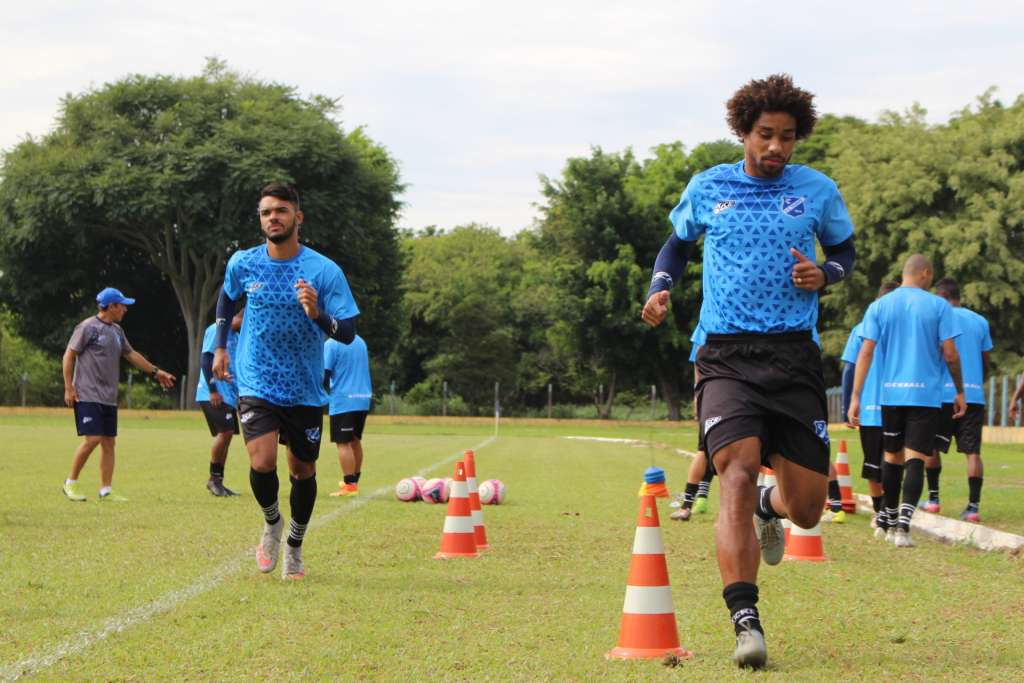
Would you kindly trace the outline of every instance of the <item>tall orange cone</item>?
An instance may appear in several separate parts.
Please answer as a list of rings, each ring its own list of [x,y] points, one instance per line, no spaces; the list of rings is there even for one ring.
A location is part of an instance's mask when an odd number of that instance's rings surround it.
[[[608,659],[643,659],[660,658],[669,653],[681,658],[692,658],[692,653],[680,647],[656,502],[654,495],[645,495],[641,499],[620,628],[619,645],[605,654]]]
[[[482,551],[489,547],[486,534],[476,477],[475,456],[473,450],[465,450],[463,459],[467,482],[468,494],[475,541],[478,550]]]
[[[840,440],[835,464],[838,482],[840,488],[842,511],[849,513],[856,513],[856,503],[853,494],[848,457],[845,440]]]
[[[784,560],[793,560],[817,562],[827,561],[827,558],[824,553],[820,524],[816,524],[812,529],[804,529],[791,522],[786,536]]]
[[[455,463],[455,474],[451,488],[443,531],[440,550],[433,559],[442,559],[458,557],[478,557],[465,475],[465,465],[461,460]]]

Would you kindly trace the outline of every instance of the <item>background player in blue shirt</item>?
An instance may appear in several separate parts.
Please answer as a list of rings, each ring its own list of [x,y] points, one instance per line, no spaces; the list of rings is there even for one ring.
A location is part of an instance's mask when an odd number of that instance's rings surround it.
[[[796,87],[786,74],[746,83],[727,103],[728,124],[744,144],[744,160],[718,166],[693,176],[669,218],[675,228],[658,255],[642,318],[656,327],[666,317],[670,288],[682,275],[698,238],[704,237],[701,324],[709,337],[697,355],[699,424],[720,483],[721,504],[716,537],[724,597],[738,638],[734,658],[741,667],[764,667],[768,657],[757,606],[758,543],[767,564],[780,563],[784,549],[781,516],[806,529],[817,524],[822,514],[829,463],[826,399],[820,352],[812,337],[818,313],[818,289],[840,280],[852,269],[854,255],[852,223],[834,181],[813,169],[788,163],[797,141],[810,135],[817,120],[812,94]],[[773,468],[781,486],[758,489],[755,482],[762,461]],[[812,258],[816,241],[823,246],[827,261],[819,266]]]
[[[871,524],[877,528],[883,505],[882,473],[883,445],[881,410],[881,388],[878,377],[880,371],[879,350],[876,344],[872,367],[867,374],[862,394],[859,434],[863,455],[861,477],[867,481],[875,515]],[[844,364],[842,379],[842,390],[844,414],[848,413],[853,387],[857,359],[863,340],[863,320],[852,329],[841,357]],[[885,282],[879,289],[876,300],[900,287],[898,281]]]
[[[303,218],[296,189],[280,181],[263,187],[257,209],[266,244],[236,253],[229,259],[217,311],[217,339],[213,374],[219,379],[230,379],[226,349],[229,323],[234,313],[234,304],[244,293],[247,303],[233,369],[239,392],[239,418],[250,459],[250,484],[266,520],[256,559],[260,572],[272,572],[277,564],[284,524],[278,508],[277,441],[286,444],[291,486],[290,502],[292,515],[282,570],[282,578],[299,579],[305,575],[300,547],[316,501],[316,462],[319,452],[326,394],[323,388],[323,345],[328,336],[348,344],[354,339],[357,308],[343,272],[336,263],[297,241]]]
[[[707,509],[707,499],[714,474],[713,468],[709,466],[704,444],[703,431],[698,429],[697,455],[692,459],[687,475],[687,479],[684,492],[679,500],[671,504],[680,508],[670,515],[670,519],[682,521],[690,520],[692,510],[695,508],[698,513],[705,513]],[[698,351],[706,342],[706,334],[698,322],[690,339],[691,345],[690,363],[695,364]],[[698,381],[700,376],[694,366],[694,386]],[[695,414],[699,413],[695,400]]]
[[[980,522],[979,510],[983,475],[983,465],[980,454],[985,413],[984,379],[990,365],[989,354],[993,347],[988,321],[982,316],[960,305],[960,292],[956,280],[947,277],[940,280],[935,287],[936,294],[949,302],[961,334],[954,339],[962,367],[964,394],[967,405],[965,414],[958,420],[953,419],[954,384],[947,370],[943,382],[941,411],[935,443],[934,455],[925,461],[929,492],[928,502],[923,506],[927,511],[936,513],[940,511],[939,485],[941,469],[941,453],[948,452],[952,438],[956,437],[957,451],[966,455],[969,490],[969,502],[959,517],[964,521]]]
[[[872,366],[876,346],[881,349],[880,370],[884,460],[882,473],[885,502],[885,518],[876,531],[876,536],[883,537],[900,547],[914,546],[909,534],[910,522],[923,488],[924,459],[933,449],[938,422],[943,380],[943,361],[948,368],[956,389],[953,418],[959,419],[966,410],[959,356],[954,340],[960,333],[950,305],[943,299],[926,291],[933,281],[931,262],[921,254],[914,254],[905,262],[901,287],[871,304],[865,314],[862,331],[863,342],[857,357],[853,391],[848,412],[849,423],[855,427],[860,425],[861,397],[867,375]],[[902,506],[899,500],[902,481]]]
[[[237,418],[237,388],[233,381],[215,379],[213,369],[216,335],[216,322],[205,330],[200,364],[201,374],[197,383],[196,400],[205,418],[213,440],[211,447],[210,474],[206,486],[212,495],[219,497],[231,497],[239,494],[224,486],[224,469],[233,435],[239,433]],[[239,311],[233,318],[227,344],[228,358],[236,356],[238,334],[243,318],[243,312]]]
[[[357,335],[352,343],[347,346],[329,338],[324,347],[324,381],[330,396],[329,412],[330,418],[331,441],[338,446],[339,460],[343,475],[343,481],[339,483],[339,490],[331,493],[331,497],[357,495],[363,460],[362,437],[368,412],[372,401],[372,388],[367,347],[363,339]]]

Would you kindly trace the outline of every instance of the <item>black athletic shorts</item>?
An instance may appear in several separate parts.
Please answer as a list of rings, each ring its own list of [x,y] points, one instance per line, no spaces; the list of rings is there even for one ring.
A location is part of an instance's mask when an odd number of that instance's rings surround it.
[[[700,377],[697,387],[699,406],[699,426],[703,431],[707,452],[712,455],[731,443],[752,436],[760,437],[762,445],[762,463],[769,465],[768,456],[775,453],[801,466],[824,475],[828,474],[830,458],[829,438],[827,432],[827,409],[820,351],[808,331],[779,334],[708,335],[707,343],[698,350],[697,366]]]
[[[257,437],[275,431],[279,432],[279,443],[286,445],[298,459],[308,463],[318,460],[323,420],[323,406],[279,406],[255,397],[240,397],[238,409],[243,437],[246,442]]]
[[[883,427],[865,426],[861,425],[859,429],[860,440],[864,457],[861,473],[862,478],[871,481],[881,483],[882,479],[881,470],[884,452],[883,443]]]
[[[348,443],[355,439],[361,441],[368,413],[368,411],[352,411],[330,415],[331,442],[335,443]]]
[[[117,437],[118,415],[117,406],[91,402],[76,401],[73,408],[78,436],[94,436]]]
[[[925,454],[931,455],[935,440],[939,417],[939,408],[915,406],[888,406],[882,405],[883,436],[884,452],[894,453],[906,448]]]
[[[942,453],[947,453],[955,435],[957,446],[957,452],[967,454],[980,454],[982,442],[982,429],[985,419],[985,406],[981,404],[968,404],[965,415],[959,419],[953,419],[954,406],[950,403],[944,403],[941,407],[935,439],[935,450]]]
[[[198,401],[206,420],[211,436],[216,436],[221,433],[228,432],[235,434],[239,434],[239,430],[236,409],[226,403],[222,403],[219,407],[214,407],[210,401]]]

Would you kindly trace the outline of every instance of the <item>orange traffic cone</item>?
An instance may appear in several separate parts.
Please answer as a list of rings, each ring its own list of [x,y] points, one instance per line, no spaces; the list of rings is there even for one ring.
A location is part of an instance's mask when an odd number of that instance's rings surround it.
[[[476,477],[475,456],[473,450],[465,450],[463,459],[466,475],[470,508],[475,541],[478,550],[486,550],[489,546],[486,534]]]
[[[608,659],[643,659],[660,658],[669,653],[681,658],[692,658],[692,653],[680,647],[656,502],[654,495],[646,495],[641,499],[620,628],[619,645],[605,654]]]
[[[457,557],[478,557],[465,475],[465,464],[460,461],[455,463],[455,474],[451,488],[443,531],[440,550],[433,559],[441,559]]]
[[[840,440],[835,464],[838,482],[840,488],[842,511],[849,513],[856,513],[856,503],[853,494],[848,457],[845,440]]]
[[[816,524],[812,529],[804,529],[790,522],[786,535],[784,560],[796,560],[817,562],[826,561],[827,559],[824,553],[820,524]]]

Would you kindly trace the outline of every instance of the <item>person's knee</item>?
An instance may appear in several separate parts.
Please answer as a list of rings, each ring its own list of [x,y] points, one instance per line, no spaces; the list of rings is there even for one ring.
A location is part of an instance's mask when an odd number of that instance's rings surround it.
[[[787,508],[790,521],[802,528],[809,529],[815,526],[820,520],[823,510],[824,497],[819,501],[804,500],[793,502],[787,501]]]
[[[116,437],[109,436],[105,436],[100,438],[101,447],[107,450],[113,450],[116,442]]]

